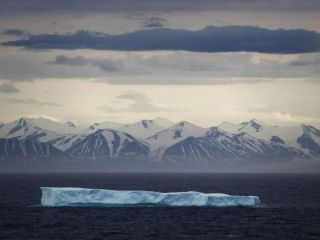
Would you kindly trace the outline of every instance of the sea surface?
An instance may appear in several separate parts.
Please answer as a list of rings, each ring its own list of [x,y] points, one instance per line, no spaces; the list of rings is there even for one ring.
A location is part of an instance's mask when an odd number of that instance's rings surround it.
[[[154,239],[277,239],[320,239],[320,175],[282,174],[210,174],[172,173],[168,174],[152,173],[116,173],[96,174],[66,173],[64,174],[0,174],[0,240],[15,239],[19,240],[36,239],[42,240],[53,239],[62,240],[69,239],[141,239],[145,240]],[[259,195],[262,203],[260,207],[253,208],[233,207],[226,208],[168,207],[124,207],[110,208],[92,207],[78,208],[74,207],[54,208],[46,208],[39,206],[41,195],[40,186],[102,188],[124,190],[148,190],[168,192],[173,191],[187,191],[216,192],[240,195]]]

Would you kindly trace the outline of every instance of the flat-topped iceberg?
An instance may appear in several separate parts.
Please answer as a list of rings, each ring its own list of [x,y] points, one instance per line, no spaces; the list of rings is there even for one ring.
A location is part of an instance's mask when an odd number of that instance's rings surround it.
[[[41,201],[42,206],[56,207],[63,206],[132,206],[136,205],[155,206],[196,206],[201,207],[205,206],[218,207],[243,206],[254,206],[260,204],[259,196],[236,196],[219,193],[205,193],[189,191],[191,192],[175,192],[165,193],[149,191],[129,191],[113,190],[97,189],[75,188],[69,188],[41,187],[42,196]]]

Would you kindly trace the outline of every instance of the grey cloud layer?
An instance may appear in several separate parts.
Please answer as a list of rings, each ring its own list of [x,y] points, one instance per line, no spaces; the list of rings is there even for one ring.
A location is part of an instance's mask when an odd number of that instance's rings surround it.
[[[209,26],[201,30],[196,31],[161,28],[131,32],[118,35],[113,35],[102,33],[83,31],[79,31],[72,34],[45,34],[37,35],[24,39],[2,43],[5,46],[10,46],[23,47],[27,49],[86,49],[127,51],[178,50],[197,52],[237,52],[241,51],[267,53],[291,54],[296,53],[307,53],[320,51],[320,34],[316,32],[312,31],[298,29],[292,30],[286,30],[282,29],[274,30],[256,27],[242,26],[227,26],[221,27]]]
[[[19,36],[17,37],[26,36],[30,36],[32,35],[28,32],[24,31],[20,29],[8,29],[4,31],[3,30],[2,34],[12,36]]]
[[[14,86],[14,85],[8,83],[4,83],[0,85],[0,93],[18,93],[21,91]]]
[[[164,56],[160,55],[145,57],[137,56],[133,55],[119,60],[109,58],[93,59],[79,56],[75,57],[70,57],[62,55],[57,56],[50,64],[66,65],[71,66],[81,66],[85,64],[89,64],[107,72],[111,72],[108,67],[104,68],[100,66],[112,66],[117,69],[121,69],[118,74],[141,75],[152,75],[159,72],[174,75],[200,77],[233,78],[249,77],[252,78],[271,78],[316,77],[320,74],[319,66],[320,66],[319,54],[307,54],[297,55],[295,60],[291,60],[281,61],[279,56],[268,58],[268,55],[260,54],[239,53],[229,54],[217,54],[213,55],[206,53],[194,53],[182,52],[180,53],[170,53]]]
[[[206,85],[248,83],[254,83],[268,81],[281,78],[302,78],[317,81],[320,74],[320,53],[292,55],[276,55],[252,53],[218,53],[214,54],[208,53],[180,52],[167,52],[166,54],[154,52],[149,56],[142,53],[136,53],[116,55],[112,54],[111,56],[97,58],[87,56],[63,55],[55,56],[55,52],[38,53],[40,56],[35,59],[34,53],[26,51],[21,55],[0,57],[0,79],[16,81],[31,81],[37,79],[45,79],[50,78],[61,79],[74,78],[87,80],[94,79],[112,84],[162,84],[166,85],[175,84],[193,84],[197,85],[206,84]]]
[[[146,19],[143,24],[143,27],[148,28],[156,28],[163,27],[169,22],[165,19],[160,17],[150,17]]]
[[[93,0],[89,1],[85,0],[67,0],[69,1],[58,0],[54,1],[50,0],[30,0],[26,1],[18,0],[2,0],[0,3],[0,13],[8,15],[11,14],[21,14],[25,15],[30,14],[38,14],[38,15],[50,13],[78,13],[104,12],[108,13],[139,12],[149,12],[147,11],[160,12],[187,11],[203,11],[207,10],[226,11],[310,11],[319,10],[320,4],[318,0],[280,0],[282,1],[274,0],[263,1],[257,0],[203,0],[196,2],[193,0],[124,0]]]
[[[45,106],[58,107],[62,107],[62,105],[60,104],[55,103],[51,102],[40,101],[33,99],[27,98],[29,99],[25,99],[11,98],[12,99],[8,99],[8,102],[16,104],[23,104],[37,106]]]
[[[97,67],[103,71],[110,72],[117,72],[121,71],[122,67],[122,63],[119,61],[108,59],[104,59],[103,61],[99,60],[84,58],[79,56],[75,57],[67,57],[63,55],[58,55],[54,61],[49,61],[48,64],[66,65],[77,66],[81,66],[90,65],[96,67]]]

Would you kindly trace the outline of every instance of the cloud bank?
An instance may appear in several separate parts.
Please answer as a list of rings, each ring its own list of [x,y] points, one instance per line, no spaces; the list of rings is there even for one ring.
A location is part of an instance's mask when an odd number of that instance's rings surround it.
[[[43,34],[31,36],[29,38],[5,42],[1,45],[8,46],[23,47],[27,49],[62,49],[66,50],[83,49],[130,51],[147,51],[166,50],[179,51],[202,52],[244,52],[274,53],[283,54],[307,53],[320,52],[320,34],[313,31],[298,29],[288,30],[282,29],[272,30],[264,28],[245,26],[225,26],[223,27],[209,26],[197,31],[177,29],[159,28],[135,31],[123,34],[116,35],[112,35],[104,33],[84,31],[68,34]]]
[[[319,82],[320,66],[320,53],[306,54],[285,54],[237,53],[216,53],[176,52],[143,52],[127,53],[103,52],[96,56],[96,52],[78,55],[78,52],[66,52],[60,55],[56,55],[55,51],[37,53],[39,57],[35,59],[33,52],[23,50],[23,54],[0,57],[0,78],[12,82],[29,82],[34,80],[57,79],[81,79],[85,81],[97,81],[112,84],[124,84],[135,85],[139,84],[174,85],[178,84],[197,85],[218,85],[269,82],[284,79],[295,79],[307,82]]]

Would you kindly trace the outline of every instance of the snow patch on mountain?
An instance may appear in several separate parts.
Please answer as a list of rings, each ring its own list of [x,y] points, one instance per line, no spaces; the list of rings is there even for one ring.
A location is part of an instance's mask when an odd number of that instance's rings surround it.
[[[67,134],[73,134],[82,132],[83,129],[81,129],[77,128],[75,124],[69,121],[65,123],[62,123],[48,119],[44,118],[37,118],[33,119],[29,119],[39,127],[46,130],[52,131],[56,133]]]
[[[124,126],[124,124],[110,121],[106,121],[99,123],[95,123],[89,126],[88,129],[89,131],[93,132],[99,129],[118,129]]]
[[[255,119],[253,119],[247,122],[243,122],[239,124],[229,123],[231,122],[225,122],[221,123],[218,127],[223,130],[227,132],[234,133],[246,132],[247,133],[252,134],[260,132],[264,128],[265,124]]]
[[[204,134],[207,130],[204,128],[198,126],[186,121],[182,121],[182,122],[177,123],[172,126],[153,135],[145,139],[150,145],[150,148],[153,150],[164,148],[182,140],[190,136],[198,137]]]
[[[121,131],[126,132],[138,138],[143,139],[148,137],[164,129],[164,127],[159,125],[153,120],[142,120],[132,124],[128,124],[124,126],[119,129]]]
[[[153,122],[159,126],[164,127],[162,128],[167,128],[173,125],[175,123],[165,118],[162,118],[158,117],[160,118],[156,118],[152,120]]]
[[[80,141],[88,135],[86,134],[58,134],[56,135],[49,135],[43,136],[38,138],[39,142],[44,142],[52,144],[55,147],[60,150],[65,151],[71,147],[76,143]]]

